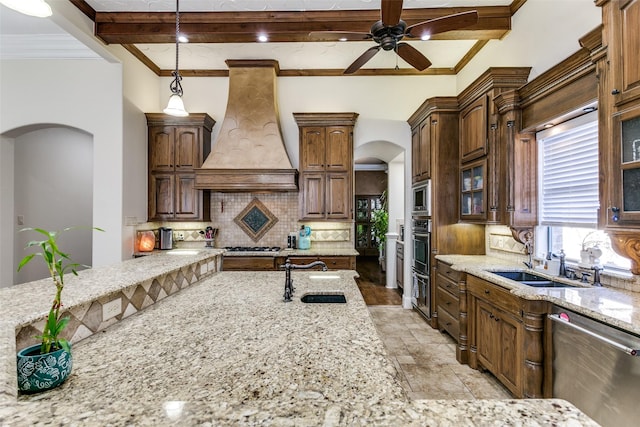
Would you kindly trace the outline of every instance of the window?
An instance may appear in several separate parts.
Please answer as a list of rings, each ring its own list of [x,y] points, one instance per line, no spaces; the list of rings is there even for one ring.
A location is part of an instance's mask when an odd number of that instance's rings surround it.
[[[562,248],[567,256],[567,260],[588,265],[594,261],[593,254],[601,250],[600,263],[609,267],[630,269],[630,260],[619,256],[612,250],[609,238],[603,231],[597,231],[597,217],[599,205],[598,182],[599,178],[598,133],[597,112],[593,112],[537,133],[540,181],[539,197],[540,226],[535,236],[539,244],[538,256],[543,256],[549,252],[558,254]]]

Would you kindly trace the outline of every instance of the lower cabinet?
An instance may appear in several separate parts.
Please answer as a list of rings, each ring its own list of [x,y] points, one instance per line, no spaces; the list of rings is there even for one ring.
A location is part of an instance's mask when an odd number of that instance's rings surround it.
[[[404,244],[398,240],[396,243],[396,284],[400,289],[404,289]]]
[[[280,266],[285,264],[286,257],[254,256],[223,256],[222,270],[227,271],[275,271],[280,270]],[[292,256],[288,258],[294,264],[304,265],[319,260],[324,261],[329,270],[356,270],[356,260],[355,256]]]
[[[222,271],[272,271],[277,269],[276,260],[274,257],[246,256],[223,256]]]
[[[355,256],[289,256],[291,263],[304,265],[316,261],[323,261],[329,270],[356,270],[356,260]],[[283,258],[281,263],[277,265],[284,264],[285,257]]]
[[[454,338],[458,345],[456,347],[456,358],[459,363],[468,363],[468,337],[467,333],[468,323],[467,319],[466,274],[452,269],[450,264],[438,260],[436,267],[436,302],[437,324],[439,331],[447,333]]]
[[[545,301],[523,299],[513,294],[507,289],[472,275],[467,275],[467,282],[469,326],[469,364],[471,368],[489,370],[516,398],[536,398],[551,397],[545,384],[544,369],[544,330],[546,314],[549,310],[549,304]]]

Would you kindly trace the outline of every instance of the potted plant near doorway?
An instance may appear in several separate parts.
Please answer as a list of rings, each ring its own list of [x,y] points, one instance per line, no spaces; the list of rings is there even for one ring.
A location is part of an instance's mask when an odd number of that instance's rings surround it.
[[[35,337],[41,342],[20,350],[17,355],[18,390],[24,393],[32,393],[52,389],[62,384],[71,373],[72,365],[71,347],[69,342],[60,335],[69,322],[70,317],[63,317],[62,291],[64,287],[65,273],[71,273],[77,276],[77,268],[84,265],[75,262],[71,259],[70,255],[62,251],[57,241],[62,233],[77,227],[70,227],[60,231],[50,231],[40,228],[24,228],[21,232],[32,231],[42,234],[45,239],[30,241],[25,248],[38,247],[38,251],[25,256],[18,265],[18,272],[36,257],[42,258],[47,266],[49,274],[56,289],[54,298],[41,334]],[[101,228],[93,227],[94,230],[103,231]]]
[[[379,262],[383,271],[385,270],[386,266],[385,258],[386,238],[386,234],[388,231],[388,219],[389,219],[387,202],[386,191],[385,191],[380,195],[381,208],[373,210],[371,213],[371,224],[374,235],[378,244],[379,258]]]

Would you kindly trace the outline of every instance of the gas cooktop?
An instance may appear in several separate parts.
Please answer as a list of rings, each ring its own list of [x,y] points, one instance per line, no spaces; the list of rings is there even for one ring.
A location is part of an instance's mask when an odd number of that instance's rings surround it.
[[[279,247],[255,246],[256,247],[240,246],[228,246],[223,248],[231,252],[277,252],[282,249]]]

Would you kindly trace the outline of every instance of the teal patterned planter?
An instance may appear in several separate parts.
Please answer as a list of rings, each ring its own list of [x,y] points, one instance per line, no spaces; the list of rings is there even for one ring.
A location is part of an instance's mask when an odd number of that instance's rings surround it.
[[[72,354],[63,349],[58,350],[47,354],[40,354],[40,344],[25,348],[19,351],[17,355],[18,390],[23,393],[34,393],[51,389],[56,387],[62,384],[70,374],[72,369]]]

